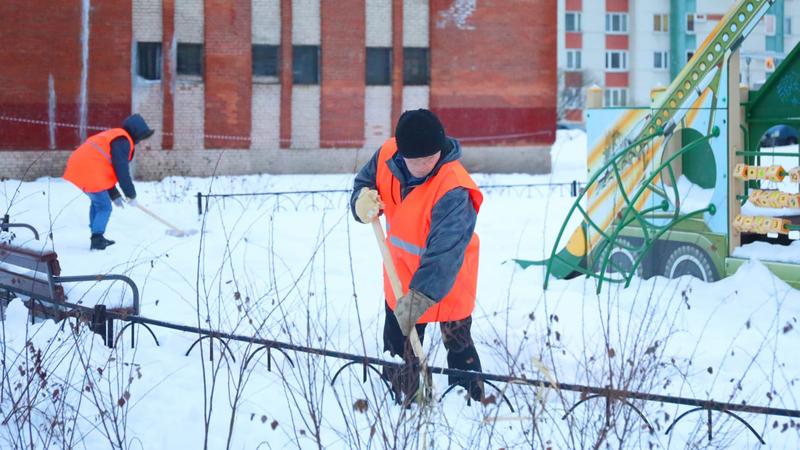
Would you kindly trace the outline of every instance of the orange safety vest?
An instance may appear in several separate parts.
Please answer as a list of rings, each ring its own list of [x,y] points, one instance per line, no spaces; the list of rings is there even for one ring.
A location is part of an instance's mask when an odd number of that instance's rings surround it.
[[[118,137],[125,137],[129,142],[130,146],[129,161],[134,157],[134,143],[129,134],[123,128],[115,128],[97,134],[90,137],[69,156],[63,177],[85,192],[92,193],[108,190],[116,185],[118,180],[112,164],[111,151],[111,142]]]
[[[387,165],[387,161],[393,157],[397,151],[396,139],[392,138],[384,143],[379,151],[376,178],[377,189],[383,203],[387,226],[387,244],[402,285],[403,292],[407,294],[412,277],[420,265],[421,256],[424,252],[430,230],[432,209],[440,198],[453,189],[459,187],[468,189],[473,206],[478,212],[483,198],[479,189],[460,162],[454,161],[443,164],[437,173],[415,188],[402,201],[400,184]],[[460,320],[471,315],[475,305],[479,256],[479,237],[473,233],[453,287],[437,304],[425,312],[417,323],[440,322]],[[384,290],[388,306],[394,311],[397,302],[387,275],[384,269]]]

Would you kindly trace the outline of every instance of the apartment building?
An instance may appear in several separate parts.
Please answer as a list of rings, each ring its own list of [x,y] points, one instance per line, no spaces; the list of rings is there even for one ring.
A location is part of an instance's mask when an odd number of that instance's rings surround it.
[[[649,105],[651,88],[659,85],[667,86],[725,14],[738,0],[559,0],[559,18],[558,59],[560,90],[560,120],[581,122],[585,87],[595,84],[604,88],[604,105],[609,107]],[[800,40],[800,0],[777,0],[741,48],[742,62],[741,75],[742,81],[757,88]]]

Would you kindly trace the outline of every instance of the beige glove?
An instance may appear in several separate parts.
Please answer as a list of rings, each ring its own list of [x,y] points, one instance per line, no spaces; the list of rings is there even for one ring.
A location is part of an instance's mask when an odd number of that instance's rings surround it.
[[[425,295],[417,291],[412,289],[405,295],[398,300],[394,313],[402,333],[407,336],[421,316],[430,308],[437,303]]]
[[[355,203],[356,214],[362,223],[371,223],[378,215],[383,206],[377,190],[371,189],[364,187],[359,193]]]

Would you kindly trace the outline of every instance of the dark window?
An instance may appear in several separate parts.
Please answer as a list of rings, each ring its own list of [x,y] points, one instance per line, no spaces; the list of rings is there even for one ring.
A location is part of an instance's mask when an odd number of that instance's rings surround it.
[[[278,75],[279,59],[279,47],[275,45],[253,44],[252,49],[252,72],[253,76],[260,76],[277,77]]]
[[[428,85],[430,76],[429,71],[429,48],[404,48],[404,64],[403,77],[405,85]]]
[[[177,48],[177,74],[182,75],[194,75],[203,76],[203,44],[178,43]]]
[[[137,42],[137,75],[147,80],[161,80],[162,55],[162,44],[159,42]]]
[[[366,85],[391,85],[391,48],[373,47],[366,49]]]
[[[293,46],[293,83],[303,85],[310,85],[319,84],[319,46]]]

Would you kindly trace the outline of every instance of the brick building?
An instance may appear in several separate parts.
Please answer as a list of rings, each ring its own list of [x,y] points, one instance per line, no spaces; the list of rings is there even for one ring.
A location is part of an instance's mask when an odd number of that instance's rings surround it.
[[[157,131],[137,152],[137,178],[150,179],[173,175],[354,171],[392,132],[392,127],[402,110],[427,106],[441,116],[448,133],[465,144],[465,161],[473,170],[542,172],[549,171],[549,146],[554,140],[556,97],[556,2],[542,0],[199,0],[63,1],[32,0],[0,3],[0,66],[0,176],[16,178],[60,174],[67,155],[87,135],[118,124],[130,112],[140,112]]]

